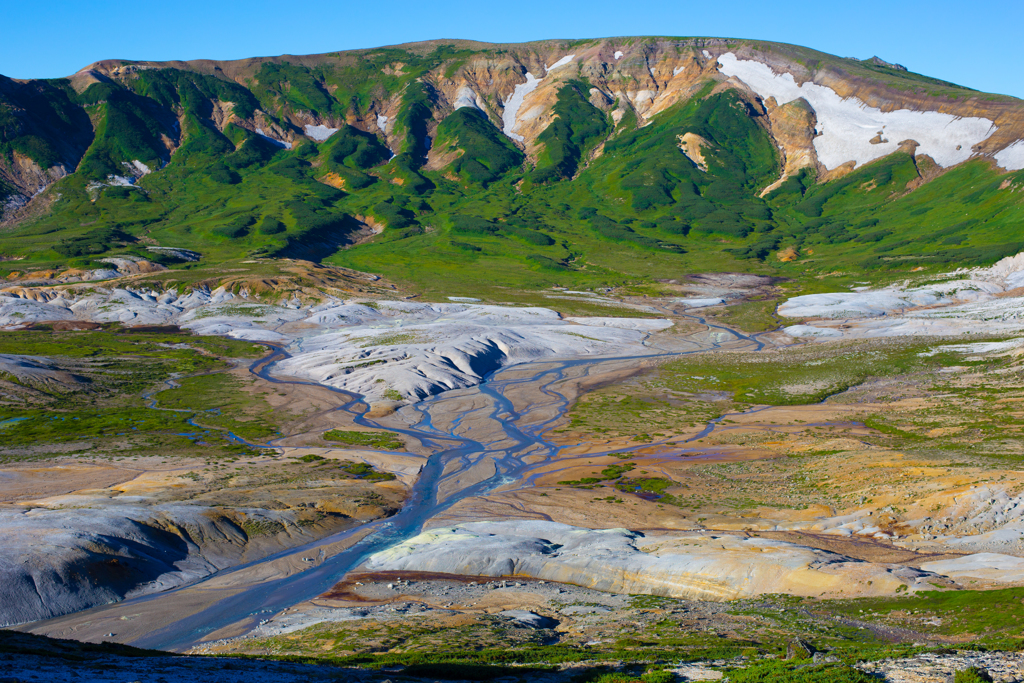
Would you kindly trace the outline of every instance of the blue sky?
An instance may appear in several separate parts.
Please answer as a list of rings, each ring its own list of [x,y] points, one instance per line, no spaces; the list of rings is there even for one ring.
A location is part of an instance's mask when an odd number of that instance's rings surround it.
[[[467,38],[495,42],[515,42],[552,38],[582,38],[629,35],[670,35],[743,37],[794,43],[843,56],[866,58],[875,55],[922,73],[981,90],[1024,97],[1024,0],[904,0],[840,2],[718,0],[711,2],[644,0],[473,2],[462,0],[296,2],[292,0],[234,2],[185,0],[157,2],[150,0],[58,0],[32,2],[3,0],[3,38],[0,42],[0,74],[17,78],[60,77],[100,59],[234,59],[255,56],[316,53],[438,38]]]

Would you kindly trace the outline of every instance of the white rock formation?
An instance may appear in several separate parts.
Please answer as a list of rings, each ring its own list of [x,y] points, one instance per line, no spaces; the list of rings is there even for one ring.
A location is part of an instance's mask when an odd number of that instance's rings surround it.
[[[567,583],[618,593],[651,594],[693,599],[722,600],[780,592],[808,596],[882,595],[933,588],[926,581],[930,574],[904,567],[857,561],[837,554],[780,541],[724,535],[680,534],[649,536],[623,529],[590,530],[547,521],[520,520],[499,522],[478,522],[433,529],[370,557],[363,568],[373,571],[424,571],[483,576],[522,576]]]
[[[538,308],[511,308],[482,305],[380,302],[376,309],[361,305],[344,304],[318,308],[304,323],[346,325],[343,329],[305,338],[296,354],[278,365],[279,372],[379,399],[395,391],[405,397],[423,398],[446,390],[473,386],[500,367],[541,358],[604,355],[640,350],[647,334],[672,325],[666,320],[595,318],[575,318],[563,321],[553,310]]]
[[[202,335],[216,335],[285,345],[294,355],[278,364],[278,372],[312,380],[379,400],[396,392],[406,399],[419,399],[451,389],[474,386],[498,368],[540,358],[563,358],[645,352],[644,340],[651,334],[673,325],[665,319],[617,318],[561,318],[557,312],[543,308],[521,308],[457,303],[375,302],[373,306],[334,300],[308,309],[295,302],[272,305],[249,300],[224,289],[190,291],[185,294],[127,289],[96,290],[79,296],[67,291],[22,289],[0,292],[0,329],[21,327],[28,323],[74,320],[142,325],[176,324]],[[289,325],[303,323],[294,331]]]
[[[811,337],[842,337],[843,335],[841,331],[830,328],[817,327],[806,325],[796,325],[783,328],[783,332],[794,338]]]
[[[1015,333],[1024,330],[1024,297],[1005,296],[1011,291],[1024,285],[1024,253],[1002,259],[991,267],[960,270],[946,275],[951,280],[917,287],[894,285],[883,289],[796,296],[779,306],[778,313],[785,317],[843,321],[842,332],[828,322],[791,326],[784,330],[794,337],[871,337]]]
[[[198,505],[112,505],[104,508],[0,510],[0,606],[0,626],[39,620],[138,595],[161,591],[206,576],[217,570],[237,563],[245,552],[260,555],[249,547],[244,533],[235,523],[218,513],[216,509]],[[301,542],[312,539],[289,511],[251,510],[237,510],[279,523],[287,535],[298,536]],[[268,549],[277,550],[289,544],[266,538]]]
[[[927,562],[920,565],[923,570],[946,576],[961,582],[972,579],[1005,583],[1024,582],[1024,558],[996,553],[977,553],[949,560]]]
[[[779,307],[779,314],[787,317],[844,318],[881,316],[918,307],[991,300],[993,294],[1001,292],[1002,288],[990,282],[968,280],[943,283],[910,289],[892,288],[882,290],[805,295],[788,300]]]

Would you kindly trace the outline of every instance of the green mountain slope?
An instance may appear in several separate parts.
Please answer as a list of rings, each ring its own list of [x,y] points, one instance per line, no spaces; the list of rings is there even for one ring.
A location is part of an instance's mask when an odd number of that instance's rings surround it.
[[[837,272],[929,270],[986,263],[1024,249],[1024,171],[1008,171],[996,161],[1024,132],[1024,104],[1010,98],[991,96],[868,61],[845,60],[795,47],[747,41],[631,38],[502,46],[438,42],[375,50],[236,62],[99,63],[67,79],[21,82],[0,78],[0,201],[3,223],[0,276],[16,278],[30,271],[99,268],[101,258],[127,253],[186,271],[252,258],[298,257],[380,273],[424,291],[467,292],[493,287],[614,286],[713,270],[745,271],[794,277]],[[815,112],[803,99],[784,107],[719,72],[717,56],[728,51],[836,88],[840,95],[864,102],[990,120],[994,134],[972,148],[969,160],[945,167],[907,145],[867,163],[827,169],[814,155]],[[148,247],[183,247],[203,254],[196,264]],[[541,79],[521,98],[527,70]],[[365,223],[385,228],[369,241]]]

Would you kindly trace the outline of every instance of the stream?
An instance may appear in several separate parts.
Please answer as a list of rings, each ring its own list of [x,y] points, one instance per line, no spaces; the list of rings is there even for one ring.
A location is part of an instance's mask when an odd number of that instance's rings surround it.
[[[333,388],[345,401],[337,410],[348,413],[359,426],[375,429],[384,429],[416,439],[431,451],[401,510],[394,515],[247,564],[226,569],[187,587],[201,587],[204,581],[241,572],[282,557],[316,555],[319,548],[362,534],[360,538],[347,548],[300,572],[250,585],[232,595],[225,596],[192,615],[165,624],[130,642],[135,646],[180,651],[205,640],[212,633],[236,623],[246,632],[269,615],[324,593],[369,556],[419,534],[428,521],[464,499],[484,495],[520,480],[528,470],[555,458],[561,447],[546,441],[544,431],[563,417],[572,400],[558,391],[557,383],[618,365],[627,366],[636,361],[681,356],[729,346],[751,350],[763,349],[763,342],[725,327],[710,325],[697,316],[686,316],[719,331],[704,348],[679,352],[657,352],[632,356],[545,360],[508,366],[489,373],[477,387],[441,393],[408,407],[416,421],[405,428],[386,427],[365,416],[367,405],[357,396]],[[273,353],[251,364],[250,371],[269,383],[323,385],[273,376],[274,365],[290,356],[283,348],[273,347]],[[166,600],[180,589],[136,598],[120,604]],[[526,390],[532,402],[517,406],[513,396]],[[709,434],[722,418],[718,418],[700,434]]]

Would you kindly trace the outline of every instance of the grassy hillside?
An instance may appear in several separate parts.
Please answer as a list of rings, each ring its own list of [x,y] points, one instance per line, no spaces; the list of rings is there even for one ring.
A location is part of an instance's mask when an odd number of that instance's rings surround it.
[[[906,153],[895,153],[830,182],[820,182],[808,168],[761,199],[761,191],[780,177],[782,162],[760,104],[712,79],[640,128],[630,104],[618,120],[592,102],[592,85],[582,66],[559,86],[547,125],[529,157],[500,131],[491,114],[467,107],[452,112],[441,91],[448,79],[464,77],[478,58],[505,59],[505,50],[434,44],[428,49],[397,48],[259,63],[234,80],[179,68],[136,67],[82,88],[67,80],[0,83],[0,166],[31,158],[42,170],[60,164],[73,173],[46,190],[53,204],[18,220],[4,234],[0,275],[47,268],[98,267],[98,258],[124,253],[158,259],[174,269],[205,268],[241,258],[293,256],[380,273],[421,291],[455,294],[502,288],[597,287],[644,283],[698,271],[745,271],[807,279],[839,272],[855,279],[865,271],[892,273],[983,264],[1024,249],[1024,172],[1006,174],[980,159],[943,171]],[[803,49],[772,47],[804,67],[843,69],[860,79],[875,78],[889,89],[937,88],[953,99],[971,91],[869,62],[820,58]],[[153,245],[190,248],[203,254],[201,263],[182,263],[146,250]],[[323,143],[301,137],[300,120],[323,121],[339,130]],[[698,166],[679,147],[684,133],[700,136],[707,169]],[[365,220],[387,226],[374,240],[347,249]],[[387,102],[392,108],[387,138],[366,128]],[[0,193],[13,194],[12,175],[0,183]],[[426,164],[431,146],[442,163]],[[138,178],[140,163],[153,172]]]

